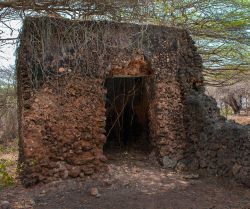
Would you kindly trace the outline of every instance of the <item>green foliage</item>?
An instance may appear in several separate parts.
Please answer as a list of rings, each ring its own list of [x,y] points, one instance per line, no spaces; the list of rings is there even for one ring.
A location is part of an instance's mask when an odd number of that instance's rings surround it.
[[[16,157],[16,156],[18,152],[18,140],[16,139],[12,142],[4,145],[0,145],[0,158],[3,158],[1,159],[0,160],[0,189],[6,186],[8,186],[13,185],[15,181],[16,169],[17,164]],[[6,158],[4,157],[5,155],[9,157]]]
[[[197,1],[193,0],[174,1],[166,0],[158,0],[155,4],[155,8],[158,20],[160,18],[162,23],[172,26],[176,26],[184,28],[190,31],[191,34],[196,42],[199,52],[202,55],[205,69],[211,73],[207,79],[214,79],[213,76],[217,76],[218,69],[227,69],[227,67],[234,68],[237,75],[242,68],[246,69],[250,71],[250,0],[200,0]],[[233,78],[230,71],[219,72],[220,76],[223,73],[226,79]]]
[[[7,170],[8,163],[5,162],[1,160],[0,163],[0,190],[3,187],[13,185],[14,183],[14,179],[9,173]]]
[[[8,154],[17,153],[18,151],[18,139],[14,139],[13,141],[6,146],[7,145],[1,145],[0,143],[0,155],[3,154]]]
[[[227,117],[233,115],[234,115],[233,109],[229,106],[226,108],[224,107],[220,108],[220,114],[225,117]]]
[[[205,71],[205,75],[204,76],[207,81],[209,81],[210,84],[216,86],[230,86],[237,83],[242,81],[245,80],[245,81],[249,80],[250,76],[250,70],[247,68],[245,68],[240,66],[238,67],[233,65],[229,66],[225,66],[224,69],[220,68],[216,69],[216,68],[209,72]]]
[[[4,152],[4,146],[0,144],[0,154]]]

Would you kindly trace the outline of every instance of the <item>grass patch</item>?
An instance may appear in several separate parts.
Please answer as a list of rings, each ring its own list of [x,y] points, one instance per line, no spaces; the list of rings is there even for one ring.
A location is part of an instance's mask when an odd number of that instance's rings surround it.
[[[19,141],[15,140],[10,143],[6,144],[1,144],[0,147],[0,189],[4,188],[4,187],[13,185],[15,183],[16,175],[17,164],[18,146],[18,142]]]
[[[222,107],[224,108],[220,108],[220,115],[224,116],[225,117],[231,116],[234,115],[233,109],[229,106],[228,108]]]
[[[12,162],[10,165],[8,162],[4,162],[4,160],[0,160],[0,189],[2,189],[4,187],[8,186],[13,185],[15,181],[13,176],[8,172],[8,166],[13,165]]]
[[[0,144],[0,154],[6,154],[17,153],[18,151],[18,140],[16,139],[11,142],[7,144]]]

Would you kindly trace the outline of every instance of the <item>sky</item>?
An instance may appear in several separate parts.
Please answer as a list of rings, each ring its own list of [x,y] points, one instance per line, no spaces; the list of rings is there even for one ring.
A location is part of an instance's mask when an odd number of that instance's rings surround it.
[[[16,44],[8,44],[0,48],[0,65],[1,67],[5,67],[14,66],[16,57],[15,54],[16,48]],[[4,32],[3,33],[0,37],[4,39],[5,38],[14,38],[18,37],[19,31],[20,31],[22,26],[22,22],[17,20],[13,20],[6,23],[6,24],[12,28],[14,28],[14,31],[11,31],[8,27],[3,25],[4,24],[0,24],[0,30]]]

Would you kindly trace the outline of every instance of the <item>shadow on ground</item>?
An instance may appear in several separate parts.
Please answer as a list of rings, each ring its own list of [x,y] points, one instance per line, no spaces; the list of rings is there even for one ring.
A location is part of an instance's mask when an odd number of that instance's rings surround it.
[[[147,157],[135,155],[124,152],[122,155],[113,155],[108,166],[107,174],[96,176],[92,178],[86,178],[85,181],[78,179],[61,182],[55,182],[45,185],[38,185],[32,188],[26,189],[20,185],[0,191],[0,201],[7,200],[10,204],[12,208],[18,208],[29,209],[33,208],[42,209],[139,209],[224,209],[228,208],[233,209],[250,209],[250,190],[233,182],[227,182],[213,178],[198,178],[194,175],[184,175],[165,170],[155,165],[155,161],[151,163]],[[97,188],[101,196],[98,198],[89,194],[92,187]]]

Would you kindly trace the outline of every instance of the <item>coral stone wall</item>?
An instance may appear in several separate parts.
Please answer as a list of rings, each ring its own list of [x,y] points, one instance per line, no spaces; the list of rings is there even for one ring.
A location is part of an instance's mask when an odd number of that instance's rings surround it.
[[[179,83],[173,79],[164,79],[160,80],[155,84],[154,95],[153,99],[150,104],[149,113],[150,127],[150,131],[153,142],[157,148],[155,151],[162,164],[165,166],[174,168],[176,165],[178,160],[183,158],[183,153],[186,147],[182,114],[183,112],[183,107],[181,99],[181,94],[180,87]]]
[[[215,100],[203,94],[194,92],[186,97],[186,104],[185,115],[187,131],[187,138],[190,142],[193,148],[192,151],[193,158],[196,159],[196,167],[191,167],[190,169],[198,169],[204,173],[211,175],[232,178],[250,187],[250,126],[243,126],[227,120],[219,115],[219,111],[216,105]]]
[[[202,62],[200,58],[197,54],[195,48],[191,43],[188,48],[183,47],[179,55],[177,63],[179,70],[179,81],[182,89],[183,117],[183,122],[185,129],[187,148],[185,151],[185,157],[178,162],[176,168],[182,170],[191,170],[200,171],[204,174],[207,174],[215,176],[228,177],[232,178],[250,187],[250,126],[243,126],[227,120],[221,116],[215,100],[205,94],[204,86],[202,84],[202,77],[201,70]],[[190,43],[193,41],[190,39],[185,39]]]
[[[151,25],[121,24],[112,22],[74,21],[52,18],[27,18],[25,21],[19,49],[17,67],[19,118],[19,144],[20,150],[19,165],[23,182],[27,185],[72,177],[85,177],[105,168],[106,159],[103,153],[103,146],[106,140],[105,131],[105,99],[106,91],[104,87],[105,78],[115,69],[126,69],[135,72],[127,66],[137,57],[143,57],[150,66],[150,76],[146,83],[147,95],[149,102],[149,119],[150,139],[154,147],[154,151],[159,161],[164,167],[182,170],[204,171],[213,175],[229,176],[249,185],[250,173],[250,151],[249,127],[244,127],[227,121],[219,115],[218,109],[214,100],[205,95],[202,72],[202,61],[191,38],[185,30]]]
[[[129,70],[133,71],[138,69],[131,69],[131,62],[141,57],[146,60],[150,68],[150,77],[146,83],[149,102],[150,136],[156,154],[160,162],[179,159],[185,148],[185,141],[182,111],[181,87],[177,78],[178,71],[176,63],[177,49],[182,48],[181,40],[188,37],[187,33],[180,29],[154,26],[147,26],[132,24],[121,24],[109,22],[99,22],[85,21],[81,22],[50,18],[29,18],[25,20],[19,51],[17,71],[18,79],[18,89],[20,136],[20,162],[23,182],[27,185],[39,182],[46,182],[57,179],[90,175],[104,167],[105,156],[103,156],[102,149],[106,139],[105,135],[105,116],[104,101],[106,93],[103,86],[106,77],[112,69],[122,69],[126,66],[130,66]]]
[[[87,175],[91,175],[103,168],[102,163],[107,160],[103,153],[103,145],[106,139],[105,135],[105,108],[104,97],[105,91],[102,85],[102,79],[84,78],[76,74],[68,76],[63,76],[51,82],[45,83],[42,88],[32,94],[31,98],[26,98],[22,101],[26,104],[22,111],[22,152],[20,153],[23,164],[21,170],[22,178],[25,185],[30,185],[39,182],[45,182],[72,177],[83,177]],[[22,86],[23,92],[25,92],[25,86]],[[62,86],[58,92],[58,85]]]

